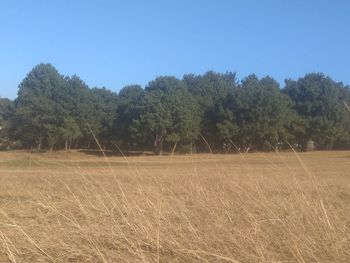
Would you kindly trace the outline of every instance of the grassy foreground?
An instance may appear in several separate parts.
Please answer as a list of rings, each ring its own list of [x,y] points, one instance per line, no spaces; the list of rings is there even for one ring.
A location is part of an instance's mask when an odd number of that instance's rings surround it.
[[[100,157],[76,152],[72,153],[32,154],[24,152],[0,152],[0,262],[345,262],[350,262],[350,152],[286,153],[259,153],[240,155],[212,155],[206,154],[194,155],[151,157],[144,156],[132,157]]]

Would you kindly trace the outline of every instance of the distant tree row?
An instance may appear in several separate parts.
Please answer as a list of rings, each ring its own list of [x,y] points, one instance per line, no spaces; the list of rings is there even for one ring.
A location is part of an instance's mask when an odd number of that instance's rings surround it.
[[[90,88],[77,76],[68,77],[61,75],[51,64],[38,64],[19,85],[18,96],[14,101],[0,98],[0,131],[1,143],[29,149],[63,149],[96,147],[95,137],[106,147],[118,147],[123,150],[153,150],[157,155],[164,151],[225,151],[270,150],[293,147],[302,149],[309,140],[313,140],[318,149],[346,148],[350,146],[350,115],[344,104],[350,104],[350,88],[320,73],[311,73],[297,80],[286,79],[285,86],[281,89],[277,81],[268,76],[260,79],[254,75],[250,75],[241,81],[237,80],[235,73],[230,72],[223,74],[210,71],[202,75],[185,75],[181,80],[174,77],[164,76],[151,81],[144,89],[138,85],[132,85],[122,88],[118,94],[104,88]]]

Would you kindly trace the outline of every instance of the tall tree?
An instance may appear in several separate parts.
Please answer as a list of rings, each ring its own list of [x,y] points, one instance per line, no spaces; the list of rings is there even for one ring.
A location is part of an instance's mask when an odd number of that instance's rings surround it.
[[[8,127],[8,123],[12,113],[12,101],[6,98],[0,98],[0,149],[4,149],[8,148],[11,143],[8,139],[8,132],[7,134]]]
[[[0,98],[0,127],[4,128],[5,122],[6,119],[9,111],[9,108],[11,104],[11,100],[6,98]]]
[[[199,131],[199,120],[197,110],[197,105],[190,95],[190,94],[181,81],[173,77],[160,77],[155,80],[150,82],[146,88],[142,101],[140,118],[134,121],[132,128],[133,133],[136,138],[147,140],[152,138],[155,154],[161,154],[164,142],[171,144],[173,152],[179,143],[183,146],[187,145],[197,138]]]
[[[270,77],[265,77],[259,80],[255,75],[250,75],[242,81],[241,87],[238,93],[238,98],[235,103],[236,107],[232,109],[236,114],[236,120],[239,125],[239,133],[238,142],[242,148],[251,149],[268,149],[272,147],[277,147],[278,144],[290,138],[292,136],[289,132],[294,115],[290,108],[291,104],[289,98],[282,93],[277,82]]]
[[[35,145],[38,150],[40,150],[43,144],[46,144],[51,150],[59,138],[59,128],[62,114],[62,109],[55,101],[57,93],[62,86],[64,85],[63,78],[51,64],[40,64],[32,69],[32,70],[22,82],[19,86],[18,97],[14,100],[15,113],[11,122],[11,128],[13,132],[11,134],[14,139],[18,139],[22,141],[24,145],[31,146]]]
[[[130,149],[137,145],[136,142],[132,136],[131,126],[140,116],[140,111],[141,99],[143,99],[144,91],[139,85],[130,85],[121,89],[118,95],[118,103],[115,117],[113,130],[114,136],[117,142],[122,146]]]
[[[349,135],[349,115],[344,106],[343,101],[349,99],[349,90],[341,83],[337,83],[331,79],[331,78],[319,73],[312,73],[304,76],[296,81],[290,80],[286,80],[286,84],[284,92],[293,100],[293,107],[302,119],[305,125],[305,132],[300,134],[299,135],[299,141],[303,143],[310,139],[314,140],[318,148],[331,149],[336,142],[340,140],[346,140]]]
[[[95,134],[99,136],[107,142],[113,137],[112,130],[116,112],[118,101],[118,97],[116,93],[109,90],[104,87],[102,88],[94,88],[90,91],[92,98],[92,109],[90,112],[90,118],[89,122],[90,128],[92,128]]]
[[[84,135],[87,135],[86,128],[86,120],[89,113],[88,110],[90,109],[89,104],[90,106],[89,88],[78,76],[74,75],[71,77],[64,77],[64,84],[61,88],[56,96],[56,101],[63,109],[63,118],[62,122],[60,126],[60,132],[62,141],[64,141],[65,148],[66,150],[71,148],[73,144],[77,144],[78,141],[84,140]]]
[[[228,96],[232,95],[238,84],[235,73],[229,72],[223,74],[210,71],[202,75],[195,75],[191,74],[183,76],[183,82],[193,97],[197,102],[199,106],[199,117],[201,120],[201,133],[209,144],[213,147],[218,147],[221,143],[221,139],[217,135],[217,111]]]
[[[202,75],[185,75],[182,80],[172,77],[160,77],[150,82],[144,90],[138,85],[127,86],[117,94],[105,88],[89,88],[78,76],[64,77],[50,64],[38,64],[19,85],[18,97],[12,102],[0,98],[0,116],[1,136],[21,143],[25,147],[68,149],[72,147],[91,147],[94,140],[92,134],[98,137],[100,141],[112,146],[110,141],[115,140],[124,147],[144,149],[153,147],[156,154],[160,154],[164,146],[171,151],[188,149],[199,138],[204,138],[206,144],[217,150],[228,149],[233,145],[242,149],[268,149],[272,147],[280,147],[285,140],[291,142],[296,146],[302,146],[311,138],[319,149],[330,149],[334,146],[339,147],[350,144],[350,115],[344,105],[350,105],[350,89],[319,73],[312,73],[295,81],[287,79],[285,89],[281,92],[279,85],[274,79],[267,77],[260,79],[252,74],[239,83],[234,73],[223,74],[210,71]]]

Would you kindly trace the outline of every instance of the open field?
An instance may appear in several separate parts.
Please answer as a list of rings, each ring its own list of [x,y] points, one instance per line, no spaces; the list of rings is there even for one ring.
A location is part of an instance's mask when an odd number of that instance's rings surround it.
[[[350,152],[287,153],[259,153],[240,155],[213,155],[205,154],[176,156],[104,157],[75,152],[71,153],[32,154],[24,152],[0,152],[0,262],[345,262],[350,262]]]

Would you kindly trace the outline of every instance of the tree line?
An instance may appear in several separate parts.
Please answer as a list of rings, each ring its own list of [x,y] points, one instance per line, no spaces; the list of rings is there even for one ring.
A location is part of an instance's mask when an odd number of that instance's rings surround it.
[[[17,98],[12,101],[4,98],[0,98],[0,142],[1,146],[43,150],[49,150],[96,147],[96,138],[104,147],[143,151],[152,150],[158,155],[164,150],[170,152],[210,151],[219,152],[249,151],[261,150],[265,151],[292,147],[302,150],[308,141],[313,140],[317,149],[350,148],[350,115],[345,106],[350,103],[349,87],[321,73],[310,73],[296,80],[287,79],[283,88],[270,76],[259,78],[253,74],[241,80],[237,79],[236,74],[231,72],[221,73],[210,71],[202,75],[187,74],[181,79],[170,76],[162,76],[150,81],[144,89],[139,85],[130,85],[123,88],[117,94],[105,88],[90,88],[76,75],[70,77],[61,75],[51,64],[39,64],[33,68],[20,84]]]

